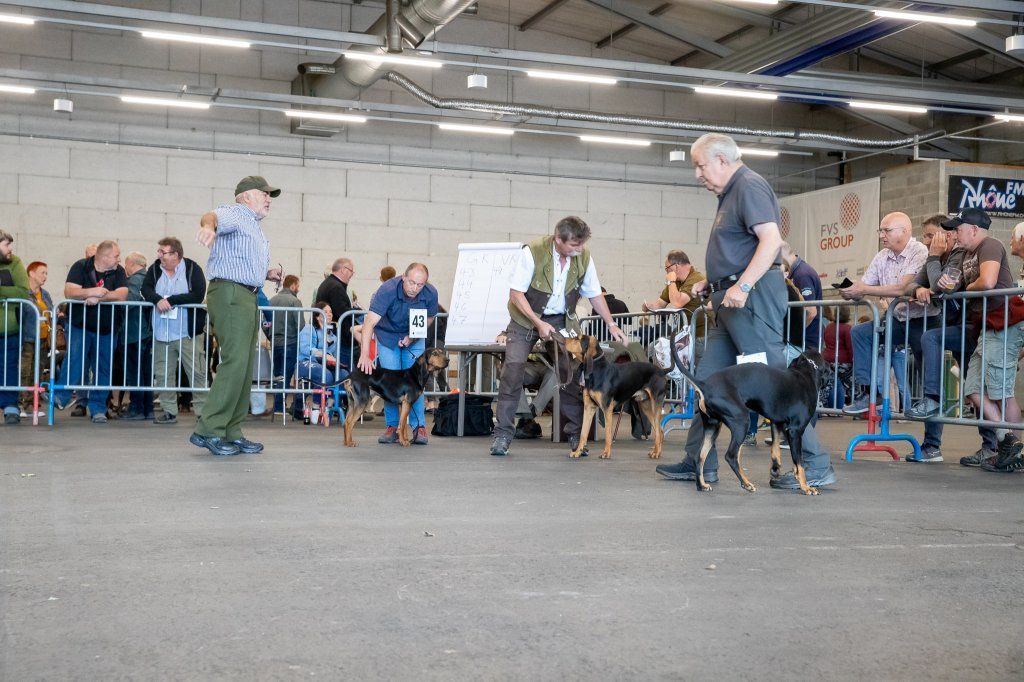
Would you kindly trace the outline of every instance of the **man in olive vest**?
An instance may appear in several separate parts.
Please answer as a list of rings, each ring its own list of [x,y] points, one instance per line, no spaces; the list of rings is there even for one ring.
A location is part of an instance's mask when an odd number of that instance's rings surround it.
[[[557,222],[553,235],[535,240],[523,249],[519,263],[511,281],[509,308],[511,321],[506,332],[507,342],[499,389],[495,435],[490,455],[505,456],[513,439],[516,409],[522,392],[527,357],[538,338],[545,339],[568,327],[578,328],[575,318],[576,305],[581,296],[588,298],[594,310],[602,317],[614,341],[626,342],[626,337],[613,320],[603,297],[594,262],[584,245],[592,235],[589,226],[579,217],[567,217]],[[569,436],[569,449],[575,449],[580,435],[582,416],[581,392],[578,384],[572,383],[561,390],[560,400],[565,421],[563,432]]]

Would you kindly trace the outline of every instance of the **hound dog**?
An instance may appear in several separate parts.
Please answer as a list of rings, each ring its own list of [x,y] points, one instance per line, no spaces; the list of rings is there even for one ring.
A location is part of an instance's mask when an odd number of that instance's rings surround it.
[[[398,370],[375,367],[371,376],[356,368],[344,382],[348,401],[348,409],[344,425],[344,445],[350,447],[357,445],[352,436],[353,427],[370,402],[371,392],[376,393],[387,402],[399,405],[398,439],[401,446],[409,446],[412,438],[408,420],[412,406],[422,394],[431,376],[443,372],[449,365],[448,357],[442,349],[434,348],[419,356],[410,368]]]
[[[697,405],[704,428],[704,438],[697,466],[696,486],[699,492],[713,490],[704,480],[703,468],[707,455],[718,436],[723,423],[730,431],[731,438],[725,458],[746,491],[755,492],[756,488],[743,472],[741,465],[742,442],[748,427],[750,409],[770,420],[772,434],[771,457],[771,478],[778,478],[781,472],[780,431],[785,434],[790,446],[795,475],[802,492],[807,495],[818,495],[818,489],[808,486],[803,464],[802,433],[815,417],[823,359],[817,351],[809,350],[797,357],[787,369],[779,369],[756,363],[746,363],[725,368],[700,381],[689,371],[677,363],[684,375],[694,384],[698,397]]]
[[[612,416],[615,409],[635,397],[651,423],[653,431],[653,446],[649,453],[649,458],[660,458],[664,436],[661,427],[661,412],[667,390],[667,379],[665,375],[671,368],[663,370],[649,362],[610,363],[605,356],[596,337],[583,336],[576,338],[555,337],[572,359],[583,366],[582,376],[584,412],[581,436],[577,448],[570,453],[570,457],[579,457],[585,449],[594,416],[599,408],[604,414],[605,432],[605,446],[600,458],[610,458],[613,439]]]

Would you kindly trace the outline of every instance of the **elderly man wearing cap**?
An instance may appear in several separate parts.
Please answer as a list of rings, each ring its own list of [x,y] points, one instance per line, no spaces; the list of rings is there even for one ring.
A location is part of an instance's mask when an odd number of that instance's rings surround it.
[[[240,452],[254,454],[263,451],[262,444],[246,440],[240,428],[248,412],[250,386],[259,330],[257,302],[257,294],[266,280],[281,281],[281,268],[269,269],[269,245],[260,224],[269,212],[272,198],[279,196],[281,190],[270,186],[262,176],[247,176],[240,181],[235,190],[235,204],[222,206],[202,216],[197,237],[198,243],[211,248],[207,269],[208,274],[207,309],[219,345],[221,361],[201,416],[190,439],[194,445],[207,448],[215,455],[236,455]]]

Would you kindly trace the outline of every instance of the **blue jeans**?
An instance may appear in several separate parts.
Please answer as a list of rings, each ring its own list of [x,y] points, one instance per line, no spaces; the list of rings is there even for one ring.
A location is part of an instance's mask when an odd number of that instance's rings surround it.
[[[388,369],[406,369],[412,366],[415,360],[425,351],[425,339],[417,339],[408,348],[388,347],[378,342],[378,361],[381,367]],[[411,428],[426,427],[425,415],[424,398],[422,394],[417,401],[413,404],[409,419],[409,424]],[[387,427],[397,427],[399,423],[399,409],[397,405],[392,403],[385,403],[385,421]]]
[[[0,386],[9,386],[18,387],[20,380],[21,337],[17,332],[3,336],[4,341],[0,346],[0,360],[4,372],[0,376]],[[6,413],[19,414],[18,403],[18,390],[0,391],[0,408]]]
[[[301,380],[308,380],[317,385],[326,385],[333,384],[336,379],[336,373],[339,381],[345,378],[348,373],[343,369],[337,370],[325,369],[323,365],[315,361],[301,361],[298,366],[296,377]]]
[[[969,362],[977,343],[974,327],[967,325],[965,330],[960,326],[931,329],[924,333],[921,338],[924,367],[924,396],[934,399],[941,405],[940,386],[944,366],[943,351],[951,351],[960,366],[960,377],[966,377]],[[923,445],[936,447],[940,447],[944,427],[943,423],[932,420],[924,421],[925,437]],[[978,427],[984,448],[993,451],[997,449],[997,444],[994,429],[987,427]]]
[[[880,339],[876,339],[872,331],[872,324],[868,322],[852,326],[851,334],[853,347],[853,365],[855,392],[857,387],[866,387],[870,384],[871,364],[872,354],[884,349]],[[896,374],[901,395],[905,395],[905,370],[906,358],[905,353],[897,359],[897,348],[908,344],[914,355],[919,368],[922,363],[922,332],[925,318],[912,318],[909,323],[894,321],[892,344],[894,348],[892,366]],[[879,394],[886,390],[887,382],[880,380],[877,386]],[[927,320],[930,325],[937,323],[940,318],[935,315]],[[878,366],[881,373],[882,358],[878,357]]]
[[[106,387],[110,385],[113,335],[103,334],[69,326],[67,334],[67,356],[61,370],[60,384],[81,386],[90,385]],[[87,395],[89,415],[105,414],[109,388],[89,390]],[[63,389],[54,393],[56,399],[65,405],[71,400],[71,390]],[[89,372],[93,373],[92,382],[89,381]]]
[[[289,387],[296,370],[298,348],[297,344],[275,345],[272,359],[275,377],[274,388],[278,390]],[[274,399],[274,408],[277,413],[283,411],[284,393],[276,393]],[[294,404],[301,404],[297,393]],[[275,379],[283,376],[283,383]]]

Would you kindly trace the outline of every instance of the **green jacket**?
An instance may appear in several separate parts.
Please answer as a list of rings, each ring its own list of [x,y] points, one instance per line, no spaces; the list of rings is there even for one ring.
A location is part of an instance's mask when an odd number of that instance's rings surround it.
[[[24,299],[31,300],[27,271],[19,257],[12,254],[12,262],[0,265],[0,334],[5,336],[18,333],[20,328],[19,321],[19,310],[21,306],[15,302],[3,306],[2,302],[9,299]]]
[[[532,254],[535,266],[533,276],[528,290],[525,295],[534,313],[540,316],[552,293],[554,273],[553,236],[549,235],[531,242],[528,246]],[[567,318],[572,316],[580,296],[580,289],[590,261],[589,249],[584,248],[582,254],[571,259],[565,285],[566,310]],[[521,326],[529,329],[533,329],[533,323],[510,300],[508,306],[511,319]]]

